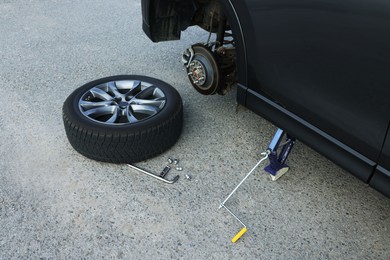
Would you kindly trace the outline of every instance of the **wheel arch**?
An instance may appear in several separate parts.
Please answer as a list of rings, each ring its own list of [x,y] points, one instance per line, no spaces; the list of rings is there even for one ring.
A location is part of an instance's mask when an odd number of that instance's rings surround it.
[[[166,0],[142,0],[143,28],[146,35],[154,42],[174,40],[179,40],[181,36],[181,31],[183,31],[193,24],[193,18],[202,3],[213,2],[219,2],[233,33],[233,36],[236,42],[238,78],[239,83],[246,86],[248,82],[247,55],[245,35],[244,29],[250,32],[250,23],[243,24],[241,18],[248,14],[247,8],[242,0],[184,0],[180,1]]]
[[[247,45],[245,35],[245,28],[250,30],[249,24],[243,23],[242,16],[248,14],[248,12],[243,4],[242,0],[234,1],[236,0],[219,0],[228,22],[232,30],[233,36],[236,44],[237,68],[237,77],[238,83],[240,87],[237,88],[237,102],[243,105],[247,104],[246,103],[246,91],[248,84],[248,58]]]
[[[146,35],[154,42],[175,40],[179,40],[181,36],[181,32],[188,28],[189,26],[196,25],[193,21],[194,16],[201,6],[201,4],[219,2],[232,31],[236,46],[237,83],[237,101],[239,104],[246,105],[246,101],[247,87],[251,84],[248,52],[249,48],[253,52],[257,50],[247,47],[254,45],[247,41],[245,36],[253,35],[253,30],[252,25],[248,18],[249,14],[245,1],[239,0],[184,0],[180,1],[170,0],[142,0],[143,29]]]
[[[238,78],[238,82],[246,86],[248,80],[247,77],[247,58],[246,43],[244,35],[243,25],[242,24],[236,8],[234,3],[230,0],[220,1],[227,20],[232,30],[234,39],[236,43],[237,60]]]

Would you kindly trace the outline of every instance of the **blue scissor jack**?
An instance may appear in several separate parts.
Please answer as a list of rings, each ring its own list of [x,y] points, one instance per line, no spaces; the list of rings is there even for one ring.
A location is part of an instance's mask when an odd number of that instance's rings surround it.
[[[279,128],[276,132],[267,150],[269,154],[268,157],[270,164],[263,169],[269,173],[272,180],[275,181],[288,171],[289,168],[287,164],[285,163],[295,143],[296,138],[292,137],[283,130]],[[278,154],[278,149],[280,151]]]

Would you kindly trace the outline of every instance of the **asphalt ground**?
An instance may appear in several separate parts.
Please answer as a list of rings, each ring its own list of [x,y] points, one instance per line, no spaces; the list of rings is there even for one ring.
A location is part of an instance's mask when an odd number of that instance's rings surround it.
[[[219,204],[260,158],[260,152],[266,148],[277,128],[248,110],[236,112],[235,95],[234,91],[225,96],[202,96],[192,89],[181,64],[181,52],[190,44],[205,41],[208,37],[199,30],[192,29],[185,32],[181,41],[154,44],[142,33],[140,1],[132,0],[81,1],[59,0],[1,0],[0,5],[0,82],[1,98],[0,123],[0,259],[96,259],[100,258],[153,259],[390,259],[390,204],[388,199],[298,141],[289,159],[290,171],[277,182],[271,182],[267,174],[259,168],[226,204],[247,224],[248,231],[235,245],[229,240],[241,229],[241,225],[223,209],[218,209]],[[62,121],[62,104],[69,94],[80,85],[98,78],[121,74],[139,74],[159,78],[174,86],[180,93],[184,102],[184,130],[177,144],[164,154],[137,165],[158,173],[166,164],[169,157],[179,159],[184,171],[169,174],[180,174],[180,180],[172,185],[162,183],[122,165],[97,162],[83,157],[72,149],[66,137]],[[190,175],[192,180],[185,179],[185,174]]]

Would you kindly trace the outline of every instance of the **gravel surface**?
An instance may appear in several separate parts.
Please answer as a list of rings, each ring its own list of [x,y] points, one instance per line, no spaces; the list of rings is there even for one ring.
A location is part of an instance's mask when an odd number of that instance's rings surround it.
[[[248,225],[248,231],[235,245],[229,241],[241,228],[240,224],[223,209],[218,209],[219,204],[260,158],[260,152],[266,148],[277,128],[248,110],[236,112],[234,91],[225,96],[201,96],[190,86],[181,63],[181,53],[189,44],[206,40],[208,36],[196,29],[186,30],[181,41],[154,44],[142,33],[140,1],[132,0],[81,1],[59,0],[2,0],[0,5],[0,82],[2,101],[0,116],[0,259],[26,258],[75,259],[120,258],[131,259],[390,259],[390,200],[304,145],[298,142],[289,160],[291,170],[277,182],[271,182],[266,173],[259,168],[228,202],[229,207]],[[172,149],[157,157],[137,165],[157,173],[166,165],[168,157],[180,159],[183,172],[172,171],[169,175],[180,174],[181,178],[176,184],[168,185],[136,172],[125,165],[102,163],[87,159],[72,149],[65,135],[62,120],[62,105],[67,96],[78,86],[98,78],[121,74],[140,74],[159,78],[175,86],[183,98],[185,125],[180,139]],[[186,174],[191,176],[191,181],[185,178]]]

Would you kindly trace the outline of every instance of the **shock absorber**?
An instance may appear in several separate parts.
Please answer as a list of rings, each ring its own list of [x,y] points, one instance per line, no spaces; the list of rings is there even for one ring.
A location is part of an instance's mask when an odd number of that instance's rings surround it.
[[[217,35],[216,48],[223,46],[224,42],[226,27],[226,17],[222,11],[221,9],[219,12],[219,22],[218,26]]]

